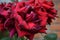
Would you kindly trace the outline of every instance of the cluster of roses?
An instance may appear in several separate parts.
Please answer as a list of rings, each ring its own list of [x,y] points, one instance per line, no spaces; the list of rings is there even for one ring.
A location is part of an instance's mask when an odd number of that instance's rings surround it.
[[[47,23],[48,24],[50,25],[52,21],[53,18],[54,20],[56,16],[57,18],[57,10],[55,10],[54,5],[55,4],[51,1],[49,1],[43,0],[45,1],[41,0],[29,0],[27,1],[23,2],[25,1],[20,2],[12,3],[5,4],[7,3],[1,3],[0,6],[0,31],[3,31],[8,30],[10,34],[10,38],[11,37],[15,34],[19,35],[17,36],[19,37],[23,37],[24,36],[28,38],[30,39],[28,40],[33,40],[34,34],[39,33],[46,33],[47,28],[46,27]]]

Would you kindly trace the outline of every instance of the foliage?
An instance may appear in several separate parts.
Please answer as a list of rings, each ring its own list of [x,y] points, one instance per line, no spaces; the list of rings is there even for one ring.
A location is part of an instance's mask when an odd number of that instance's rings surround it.
[[[13,2],[14,2],[14,0],[10,0]]]
[[[47,34],[44,38],[44,40],[57,40],[57,34],[53,33],[49,34]]]
[[[25,40],[24,37],[20,38],[17,37],[17,34],[15,34],[11,39],[9,36],[9,32],[7,31],[3,32],[5,33],[1,32],[0,33],[0,40]]]

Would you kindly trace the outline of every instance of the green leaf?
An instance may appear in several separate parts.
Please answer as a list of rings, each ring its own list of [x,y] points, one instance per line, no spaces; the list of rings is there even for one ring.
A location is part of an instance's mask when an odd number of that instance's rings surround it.
[[[8,37],[4,37],[6,38],[2,38],[1,40],[10,40],[10,38]]]
[[[23,37],[20,38],[19,36],[18,38],[16,33],[11,40],[25,40],[25,38]]]
[[[5,35],[5,37],[9,37],[9,31],[6,30],[4,33]]]
[[[14,0],[10,0],[13,2],[14,2]]]
[[[53,33],[49,34],[47,34],[44,38],[44,40],[57,40],[57,34]]]
[[[3,38],[3,34],[0,30],[0,39]]]
[[[21,38],[19,39],[21,40],[25,40],[25,38],[23,37]]]
[[[16,40],[25,40],[25,38],[23,37],[19,38]]]
[[[8,36],[9,38],[9,32],[7,30],[3,32],[0,31],[0,40],[2,40],[6,38],[6,40]]]
[[[12,39],[13,40],[17,40],[17,34],[15,34]]]

